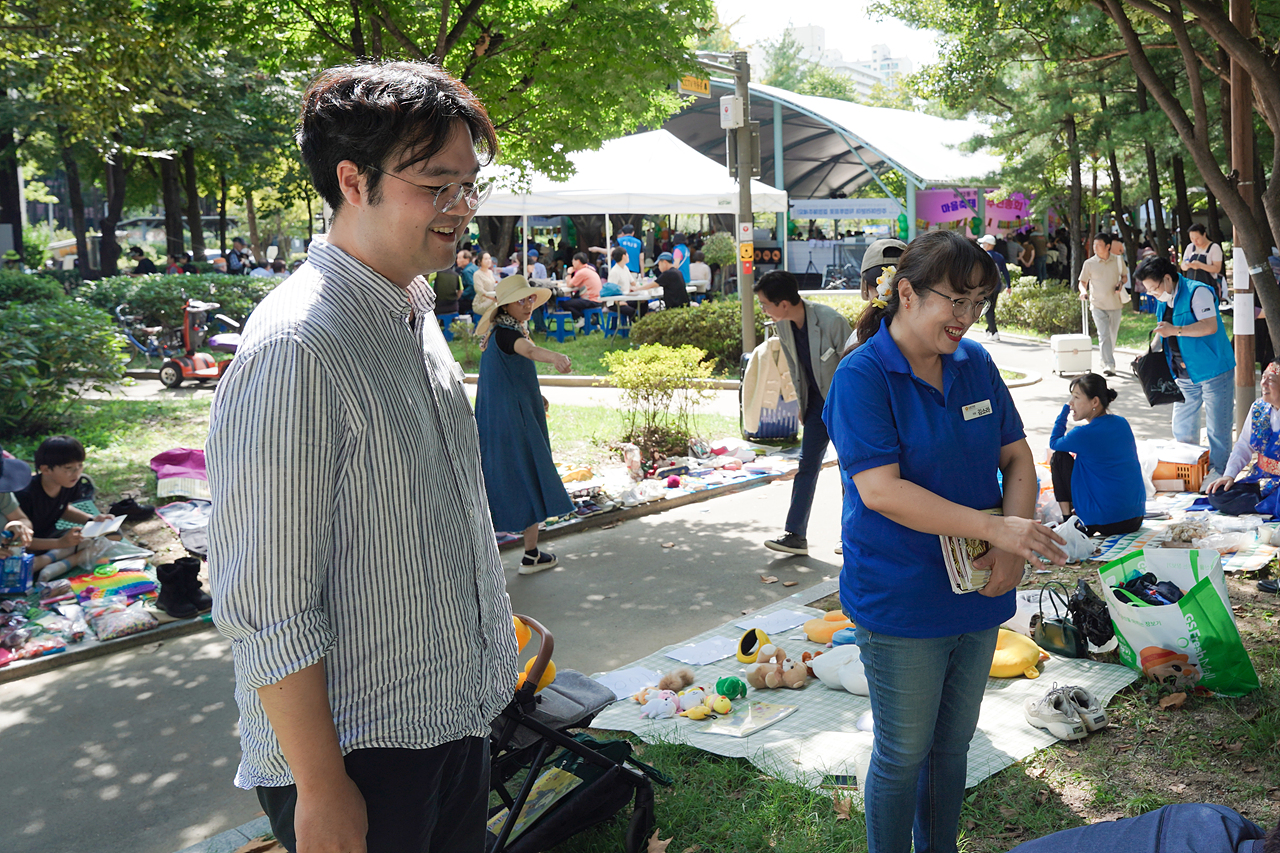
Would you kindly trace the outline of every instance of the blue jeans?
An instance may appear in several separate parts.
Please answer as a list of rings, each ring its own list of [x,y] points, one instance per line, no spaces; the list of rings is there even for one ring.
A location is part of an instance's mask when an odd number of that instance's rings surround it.
[[[1187,378],[1176,378],[1176,383],[1186,399],[1181,403],[1174,403],[1172,418],[1172,429],[1175,440],[1196,445],[1200,444],[1200,410],[1203,404],[1210,451],[1210,466],[1220,474],[1225,471],[1232,444],[1232,432],[1234,412],[1234,370],[1229,370],[1198,384]]]
[[[829,434],[822,418],[823,402],[820,397],[818,400],[808,400],[808,410],[803,425],[800,460],[794,481],[790,505],[785,528],[786,532],[807,538],[807,526],[823,460],[829,441]]]
[[[866,780],[865,809],[869,853],[909,853],[914,833],[915,853],[954,853],[965,788],[968,749],[975,731],[997,637],[997,627],[956,636],[923,639],[894,637],[870,632],[859,626],[854,633],[869,684],[876,739]]]

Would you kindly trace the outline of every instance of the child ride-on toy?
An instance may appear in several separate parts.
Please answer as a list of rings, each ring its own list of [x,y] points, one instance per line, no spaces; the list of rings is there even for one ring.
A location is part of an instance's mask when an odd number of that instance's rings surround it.
[[[207,319],[208,313],[220,307],[220,303],[209,303],[188,299],[184,309],[184,323],[182,329],[182,341],[185,354],[165,361],[160,370],[159,377],[162,384],[169,388],[178,388],[184,380],[191,379],[201,382],[220,378],[230,364],[230,360],[216,361],[210,354],[196,351],[203,343],[208,329]],[[236,333],[214,336],[219,339],[217,350],[234,352],[239,337]],[[239,324],[224,315],[216,315],[225,322],[238,328]]]

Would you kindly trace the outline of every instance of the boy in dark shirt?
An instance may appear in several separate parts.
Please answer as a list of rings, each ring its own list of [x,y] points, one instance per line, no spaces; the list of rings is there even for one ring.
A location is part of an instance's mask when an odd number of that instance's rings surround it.
[[[14,493],[19,506],[30,520],[33,532],[28,550],[37,554],[33,567],[39,580],[47,580],[61,576],[77,563],[76,554],[84,554],[80,527],[72,528],[59,535],[56,526],[59,519],[81,525],[94,520],[106,520],[112,516],[98,514],[92,516],[72,506],[72,502],[92,498],[92,484],[83,475],[85,452],[81,442],[69,436],[54,436],[41,443],[35,454],[36,472],[24,488]]]
[[[656,258],[660,273],[655,283],[663,288],[663,299],[668,309],[688,306],[690,302],[685,280],[676,266],[674,256],[669,252],[663,252]]]

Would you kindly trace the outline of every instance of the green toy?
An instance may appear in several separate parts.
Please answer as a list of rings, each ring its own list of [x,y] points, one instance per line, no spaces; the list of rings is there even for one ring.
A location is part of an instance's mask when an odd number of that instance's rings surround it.
[[[730,699],[734,699],[746,696],[747,692],[747,685],[741,678],[730,676],[720,678],[716,683],[715,688],[716,693],[726,696]]]

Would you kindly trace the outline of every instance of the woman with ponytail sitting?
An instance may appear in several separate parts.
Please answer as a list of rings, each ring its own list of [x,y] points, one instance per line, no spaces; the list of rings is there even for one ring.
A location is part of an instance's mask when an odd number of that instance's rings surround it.
[[[1031,520],[1038,492],[1033,457],[1006,384],[983,346],[964,337],[1001,283],[994,261],[978,245],[953,232],[921,234],[880,277],[874,298],[857,325],[857,346],[836,369],[825,404],[824,420],[838,453],[845,494],[842,527],[844,565],[840,578],[841,605],[856,626],[855,637],[868,680],[876,733],[864,797],[869,853],[909,853],[914,829],[916,849],[954,853],[965,784],[968,747],[975,731],[1000,624],[1015,613],[1014,589],[1021,579],[1024,563],[1040,554],[1060,565],[1065,562],[1058,534]],[[991,571],[989,581],[977,592],[954,594],[938,536],[972,537],[991,544],[974,565]]]
[[[1099,374],[1087,373],[1070,382],[1070,400],[1063,407],[1054,425],[1049,443],[1053,453],[1050,463],[1054,492],[1065,518],[1075,514],[1090,535],[1114,535],[1134,532],[1140,528],[1145,514],[1146,488],[1132,431],[1125,418],[1108,413],[1108,406],[1118,395]],[[1068,413],[1080,424],[1067,432]]]

